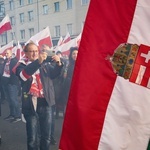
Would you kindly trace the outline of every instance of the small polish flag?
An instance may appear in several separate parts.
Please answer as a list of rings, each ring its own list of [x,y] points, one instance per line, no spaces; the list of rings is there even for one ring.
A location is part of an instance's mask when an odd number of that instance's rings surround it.
[[[27,41],[25,45],[31,41],[33,42],[40,47],[44,44],[46,44],[50,46],[48,47],[53,47],[53,45],[52,41],[49,27],[46,27],[46,28],[39,32],[33,36]]]
[[[0,34],[2,34],[2,33],[11,29],[12,29],[11,26],[10,20],[8,15],[6,15],[4,19],[0,22]]]

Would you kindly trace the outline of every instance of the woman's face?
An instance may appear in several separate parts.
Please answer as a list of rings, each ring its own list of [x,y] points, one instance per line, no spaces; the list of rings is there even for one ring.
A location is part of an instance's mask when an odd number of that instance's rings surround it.
[[[78,50],[74,50],[72,53],[72,58],[75,62],[77,58]]]

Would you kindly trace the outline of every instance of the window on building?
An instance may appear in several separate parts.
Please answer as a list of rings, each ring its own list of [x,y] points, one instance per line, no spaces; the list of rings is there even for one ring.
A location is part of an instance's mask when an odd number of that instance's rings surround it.
[[[20,37],[22,40],[25,39],[25,30],[20,30]]]
[[[21,13],[20,16],[20,23],[24,23],[24,13]]]
[[[15,32],[11,32],[11,39],[14,40],[15,38]]]
[[[67,0],[67,9],[72,9],[72,0]]]
[[[43,14],[48,14],[48,5],[43,5]]]
[[[24,5],[24,0],[19,0],[19,5],[22,6]]]
[[[11,18],[10,16],[10,21],[12,26],[15,25],[15,19],[13,15]]]
[[[55,35],[56,37],[60,37],[61,33],[60,35],[60,26],[55,26]]]
[[[14,4],[13,0],[9,1],[9,5],[11,11],[12,10],[14,9]]]
[[[32,4],[33,2],[33,0],[28,0],[28,4]]]
[[[84,5],[88,4],[89,0],[81,0],[81,4]]]
[[[33,16],[33,11],[28,11],[28,15],[29,21],[33,21],[34,17]]]
[[[31,38],[34,34],[34,28],[30,28],[29,31],[29,35]]]
[[[60,10],[59,6],[60,8],[59,3],[60,2],[55,2],[54,4],[55,12],[59,12]]]
[[[5,16],[5,7],[3,3],[1,4],[0,5],[0,16]]]
[[[1,34],[2,43],[6,43],[6,34],[4,33],[5,34]]]
[[[72,24],[67,24],[67,30],[71,36],[73,34],[72,31]]]

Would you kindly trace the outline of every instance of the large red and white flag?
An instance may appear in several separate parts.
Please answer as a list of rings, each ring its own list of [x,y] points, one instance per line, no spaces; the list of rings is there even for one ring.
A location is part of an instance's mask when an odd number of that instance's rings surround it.
[[[4,32],[12,29],[9,17],[7,14],[0,23],[0,34],[2,34]]]
[[[49,27],[47,27],[41,31],[30,38],[26,43],[26,44],[32,41],[33,42],[36,44],[40,47],[44,44],[48,45],[50,47],[54,46],[53,45],[52,41]]]
[[[12,51],[13,45],[13,41],[12,41],[7,44],[0,48],[0,55],[1,55],[5,56],[5,52],[7,49],[11,49]]]
[[[143,48],[142,45],[150,46],[150,40],[149,36],[150,30],[150,1],[146,0],[109,0],[109,3],[105,0],[92,0],[90,4],[83,32],[72,82],[62,132],[59,148],[62,150],[134,150],[146,150],[150,136],[150,89],[134,82],[130,82],[129,79],[125,79],[121,76],[117,76],[113,69],[110,60],[106,58],[113,55],[115,49],[122,43],[129,43],[136,44]],[[149,54],[150,49],[145,48],[149,51],[142,50],[140,57],[145,58],[145,63],[149,61],[150,57],[144,55]],[[117,58],[122,62],[124,59]]]

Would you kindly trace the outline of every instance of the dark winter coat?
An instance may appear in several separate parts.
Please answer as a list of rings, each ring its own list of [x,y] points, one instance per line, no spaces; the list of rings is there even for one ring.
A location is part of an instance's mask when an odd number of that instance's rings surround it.
[[[9,78],[7,77],[3,77],[2,75],[1,80],[1,84],[3,85],[7,84],[18,85],[19,83],[18,77],[14,74],[13,69],[17,63],[18,61],[19,60],[15,57],[11,59],[10,62],[9,68],[10,70],[10,77]],[[3,74],[5,65],[7,61],[7,58],[6,60],[5,58],[4,63],[2,67],[1,73]]]
[[[22,113],[25,114],[30,114],[35,112],[33,107],[32,100],[32,95],[28,94],[29,91],[33,80],[32,76],[39,68],[40,72],[40,75],[43,88],[45,98],[49,106],[51,106],[55,104],[54,86],[53,85],[52,79],[56,78],[61,72],[62,66],[64,65],[60,66],[56,65],[54,66],[48,63],[43,63],[41,66],[38,61],[39,60],[35,60],[35,61],[29,64],[30,65],[26,65],[22,63],[16,68],[16,73],[19,78],[21,82],[22,90]],[[24,70],[25,71],[27,75],[31,76],[30,78],[25,81],[20,77],[20,72]]]

